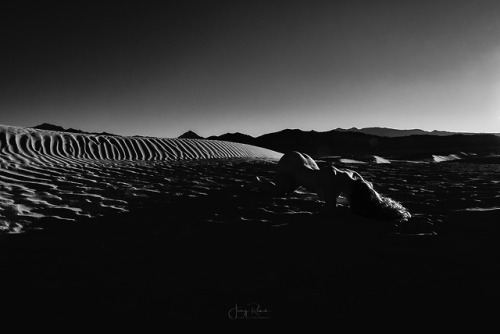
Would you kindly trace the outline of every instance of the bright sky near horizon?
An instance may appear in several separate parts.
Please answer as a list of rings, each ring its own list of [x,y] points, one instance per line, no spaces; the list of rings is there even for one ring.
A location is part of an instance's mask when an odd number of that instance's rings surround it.
[[[1,12],[2,51],[0,55],[0,125],[33,126],[44,122],[96,132],[106,131],[118,134],[176,137],[190,129],[204,137],[237,131],[255,136],[288,128],[322,131],[338,128],[381,126],[394,128],[475,132],[500,132],[500,0],[341,1],[255,1],[190,1],[154,7],[124,4],[120,7],[103,7],[79,8],[38,6],[6,9]]]

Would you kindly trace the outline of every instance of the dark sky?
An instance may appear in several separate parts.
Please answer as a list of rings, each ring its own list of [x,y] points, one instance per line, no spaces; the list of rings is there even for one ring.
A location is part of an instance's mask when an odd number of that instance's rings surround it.
[[[175,137],[190,129],[204,136],[238,131],[253,135],[289,128],[323,131],[339,127],[384,126],[405,129],[414,128],[480,132],[500,132],[500,1],[463,0],[447,1],[253,1],[189,1],[153,7],[126,5],[115,7],[21,7],[4,9],[0,12],[2,44],[0,58],[0,125],[31,126],[45,122],[92,131],[107,131],[119,134]]]

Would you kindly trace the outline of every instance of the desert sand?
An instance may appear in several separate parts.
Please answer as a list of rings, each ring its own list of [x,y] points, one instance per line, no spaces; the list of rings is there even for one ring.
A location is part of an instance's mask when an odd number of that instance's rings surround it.
[[[317,159],[319,166],[334,163],[336,167],[354,169],[375,184],[377,191],[399,201],[410,210],[413,219],[399,224],[378,221],[354,215],[346,206],[340,206],[335,213],[325,212],[315,195],[301,188],[290,196],[273,198],[255,186],[255,176],[272,180],[275,166],[282,153],[249,145],[211,140],[143,138],[79,134],[0,126],[0,256],[3,318],[11,320],[35,319],[52,322],[159,322],[178,320],[225,321],[299,320],[329,322],[334,325],[353,320],[387,323],[439,321],[445,323],[455,323],[464,319],[493,320],[499,310],[497,302],[500,295],[498,262],[500,251],[498,219],[500,215],[498,163],[462,163],[442,158],[418,163],[393,161],[377,155],[371,163],[341,157]]]

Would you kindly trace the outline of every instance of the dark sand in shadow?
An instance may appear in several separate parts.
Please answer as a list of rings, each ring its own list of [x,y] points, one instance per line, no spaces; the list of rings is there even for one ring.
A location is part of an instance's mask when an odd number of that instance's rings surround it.
[[[499,185],[489,181],[489,172],[470,170],[467,179],[451,165],[409,165],[360,166],[358,171],[376,184],[381,192],[401,201],[414,215],[414,220],[401,227],[358,217],[343,207],[333,214],[324,213],[313,194],[300,191],[287,198],[272,198],[251,187],[254,176],[273,177],[274,162],[262,160],[225,160],[183,162],[170,185],[170,190],[152,202],[138,201],[130,212],[68,222],[46,218],[37,223],[43,230],[17,235],[2,235],[0,245],[3,319],[39,319],[56,323],[143,322],[163,323],[172,320],[231,321],[227,313],[237,305],[250,308],[256,303],[270,312],[259,314],[272,320],[329,322],[335,326],[345,321],[373,321],[384,323],[439,321],[445,323],[471,319],[492,320],[498,313],[497,301],[500,296],[498,262],[500,254],[498,210],[480,211],[459,211],[475,199],[484,204],[496,195]]]

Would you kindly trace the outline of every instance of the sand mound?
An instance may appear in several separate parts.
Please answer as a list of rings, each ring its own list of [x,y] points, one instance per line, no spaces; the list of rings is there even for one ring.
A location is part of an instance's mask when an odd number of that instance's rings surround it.
[[[373,155],[375,156],[373,156],[375,162],[379,164],[391,163],[390,160],[388,160],[382,157],[378,156]]]
[[[164,197],[187,192],[186,180],[205,179],[209,176],[202,170],[194,170],[188,165],[194,161],[216,161],[220,158],[233,158],[274,160],[280,158],[281,154],[262,148],[243,144],[219,141],[187,139],[169,139],[79,134],[4,126],[0,126],[0,231],[9,232],[19,232],[33,223],[46,218],[62,221],[78,221],[84,218],[91,218],[111,213],[129,211],[130,207],[148,203],[155,197],[158,202],[165,201]]]
[[[462,157],[457,154],[450,154],[445,156],[441,155],[433,155],[432,154],[433,162],[442,162],[458,160],[462,159]]]

